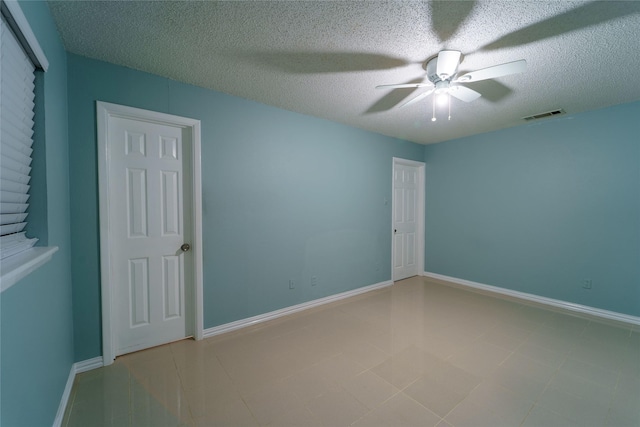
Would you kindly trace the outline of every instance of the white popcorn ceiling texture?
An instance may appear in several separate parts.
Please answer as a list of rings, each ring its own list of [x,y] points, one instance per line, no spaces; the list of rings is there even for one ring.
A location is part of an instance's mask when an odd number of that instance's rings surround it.
[[[640,100],[640,1],[604,2],[532,1],[423,2],[409,1],[230,1],[48,1],[66,49],[73,53],[117,64],[297,112],[420,143],[427,144],[524,124],[523,117],[563,107],[569,114]],[[452,121],[446,121],[447,111],[438,111],[438,121],[431,122],[431,97],[399,110],[396,104],[427,89],[376,90],[375,85],[421,81],[426,78],[423,63],[443,49],[460,50],[464,55],[460,71],[468,71],[522,59],[528,62],[527,72],[468,85],[484,96],[470,104],[452,99]]]

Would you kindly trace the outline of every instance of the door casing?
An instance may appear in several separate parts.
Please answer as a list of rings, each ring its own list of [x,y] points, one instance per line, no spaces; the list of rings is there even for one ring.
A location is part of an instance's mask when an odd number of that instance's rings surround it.
[[[391,280],[395,282],[394,273],[395,248],[393,236],[394,224],[393,210],[395,206],[395,192],[393,188],[396,165],[401,165],[410,166],[418,168],[418,186],[417,193],[418,197],[417,204],[417,234],[418,238],[416,243],[417,247],[416,251],[417,255],[417,275],[424,275],[425,232],[425,163],[411,160],[393,157],[392,166],[391,182],[392,198],[392,202],[391,206],[392,212],[390,233],[391,231]]]
[[[99,191],[100,245],[102,320],[103,365],[110,365],[114,361],[116,353],[114,322],[115,318],[113,296],[113,285],[111,279],[110,255],[112,248],[110,234],[109,199],[110,171],[109,138],[109,120],[113,117],[117,117],[190,129],[191,158],[192,210],[192,239],[191,246],[193,261],[192,270],[194,299],[192,303],[191,318],[187,318],[188,328],[192,330],[197,341],[203,339],[203,282],[202,237],[201,142],[200,121],[193,119],[120,105],[96,101],[97,117],[97,140]]]

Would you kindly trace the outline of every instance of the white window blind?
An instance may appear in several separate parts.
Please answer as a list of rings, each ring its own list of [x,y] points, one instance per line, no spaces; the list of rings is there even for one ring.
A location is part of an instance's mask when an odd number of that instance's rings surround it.
[[[3,17],[1,21],[0,36],[1,53],[0,62],[0,208],[0,260],[31,248],[39,239],[26,237],[25,231],[28,204],[34,119],[34,91],[35,67],[14,35]]]

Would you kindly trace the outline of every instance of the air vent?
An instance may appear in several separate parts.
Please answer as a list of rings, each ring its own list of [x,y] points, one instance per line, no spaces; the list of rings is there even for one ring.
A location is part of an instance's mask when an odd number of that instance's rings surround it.
[[[545,118],[559,115],[566,114],[566,113],[563,109],[559,109],[557,110],[541,113],[523,118],[523,120],[530,121]]]

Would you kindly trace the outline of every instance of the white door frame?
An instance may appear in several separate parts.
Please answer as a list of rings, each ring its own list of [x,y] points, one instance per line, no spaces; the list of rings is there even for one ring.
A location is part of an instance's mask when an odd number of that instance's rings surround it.
[[[391,258],[391,280],[394,281],[394,262],[395,248],[393,236],[394,224],[394,215],[393,210],[395,206],[394,175],[396,165],[414,166],[418,168],[418,187],[417,192],[418,196],[417,205],[417,233],[418,237],[417,242],[417,275],[422,276],[424,273],[425,233],[425,167],[425,163],[411,160],[393,157],[391,184],[392,193],[391,216]]]
[[[191,173],[193,197],[192,214],[192,232],[193,239],[190,243],[193,253],[193,292],[194,298],[192,316],[186,319],[188,329],[193,331],[196,340],[203,339],[203,273],[202,250],[202,211],[201,188],[201,142],[200,121],[182,117],[125,106],[97,101],[96,105],[97,115],[97,140],[99,192],[100,245],[102,320],[103,365],[112,365],[116,355],[115,334],[115,305],[113,301],[114,287],[111,281],[111,264],[109,255],[112,251],[111,228],[109,222],[109,209],[110,205],[109,194],[110,176],[109,178],[110,156],[108,144],[110,119],[116,117],[190,129],[192,149],[192,162]]]

